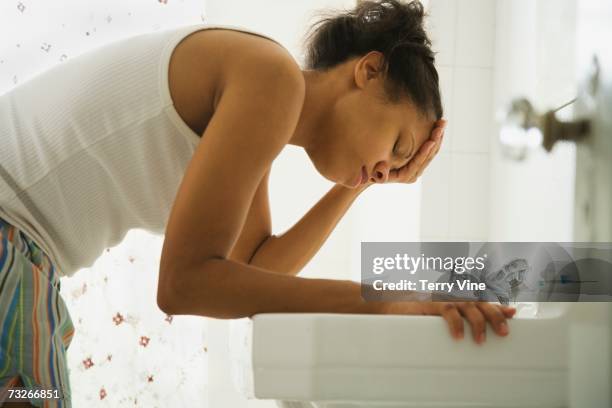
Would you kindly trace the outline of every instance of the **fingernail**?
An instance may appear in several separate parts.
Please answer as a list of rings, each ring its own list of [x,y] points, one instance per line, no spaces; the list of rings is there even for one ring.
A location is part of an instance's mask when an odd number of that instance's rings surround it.
[[[459,331],[458,333],[457,331],[455,335],[457,339],[463,339],[464,335],[463,331]]]
[[[477,339],[478,343],[483,343],[486,339],[485,333],[481,333],[479,334]]]
[[[508,334],[508,328],[507,323],[504,322],[500,324],[499,329],[500,333],[504,335]]]

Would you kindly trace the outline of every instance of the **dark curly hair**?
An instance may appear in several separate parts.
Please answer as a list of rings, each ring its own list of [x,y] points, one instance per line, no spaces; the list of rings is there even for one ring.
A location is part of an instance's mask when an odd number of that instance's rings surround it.
[[[306,36],[304,42],[306,52],[304,65],[307,69],[318,70],[326,70],[357,56],[362,56],[373,50],[383,53],[384,90],[388,99],[384,102],[398,103],[403,97],[407,97],[426,115],[434,115],[437,120],[444,116],[440,97],[438,73],[434,65],[435,60],[430,41],[423,27],[424,9],[420,1],[412,1],[405,3],[395,0],[383,0],[381,1],[360,1],[353,10],[341,12],[335,10],[329,15],[329,9],[319,13],[325,17],[312,25],[308,31],[310,35]]]

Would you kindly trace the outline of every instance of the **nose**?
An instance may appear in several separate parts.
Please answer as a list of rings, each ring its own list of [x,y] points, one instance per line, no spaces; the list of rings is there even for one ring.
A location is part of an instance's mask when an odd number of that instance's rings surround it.
[[[380,183],[384,183],[388,180],[389,167],[386,163],[385,161],[382,161],[377,163],[374,169],[372,176],[375,182]]]

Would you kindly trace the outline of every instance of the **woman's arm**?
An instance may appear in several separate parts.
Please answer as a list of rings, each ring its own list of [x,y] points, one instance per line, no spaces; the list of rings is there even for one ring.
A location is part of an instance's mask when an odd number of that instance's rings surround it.
[[[218,106],[186,170],[168,219],[159,267],[157,302],[160,309],[170,314],[182,314],[206,316],[216,318],[238,318],[265,312],[336,312],[340,313],[377,312],[376,305],[366,304],[361,297],[360,285],[354,282],[325,279],[310,279],[284,275],[228,258],[240,235],[257,191],[272,162],[288,141],[298,121],[305,92],[305,85],[298,67],[288,67],[285,63],[260,51],[245,50],[228,74]]]
[[[337,184],[306,213],[295,225],[280,236],[272,235],[265,239],[256,250],[249,263],[267,270],[285,274],[297,275],[318,251],[357,196],[371,184],[368,183],[361,187],[353,189]]]
[[[269,237],[272,235],[272,230],[270,208],[268,194],[268,183],[270,171],[269,168],[258,187],[249,209],[248,215],[238,239],[234,245],[228,259],[246,263],[248,264],[259,246]]]
[[[203,267],[209,259],[227,259],[242,230],[257,189],[274,159],[287,143],[298,121],[305,93],[304,78],[292,59],[279,50],[267,49],[246,49],[227,63],[218,105],[186,169],[168,218],[160,262],[158,289],[158,302],[165,307],[182,298],[183,290],[190,292],[194,289],[205,292],[213,288],[192,288],[192,274],[206,273]],[[207,297],[200,297],[200,302],[206,303]]]

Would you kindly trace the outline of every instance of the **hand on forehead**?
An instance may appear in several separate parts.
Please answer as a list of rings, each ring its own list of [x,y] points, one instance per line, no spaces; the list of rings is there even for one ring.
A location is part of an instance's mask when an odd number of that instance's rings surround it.
[[[446,125],[446,120],[442,119],[437,120],[430,118],[426,118],[420,115],[417,120],[413,121],[411,128],[411,132],[414,142],[416,146],[416,151],[426,142],[434,137],[437,132],[439,132],[435,130],[440,127],[443,132]]]

